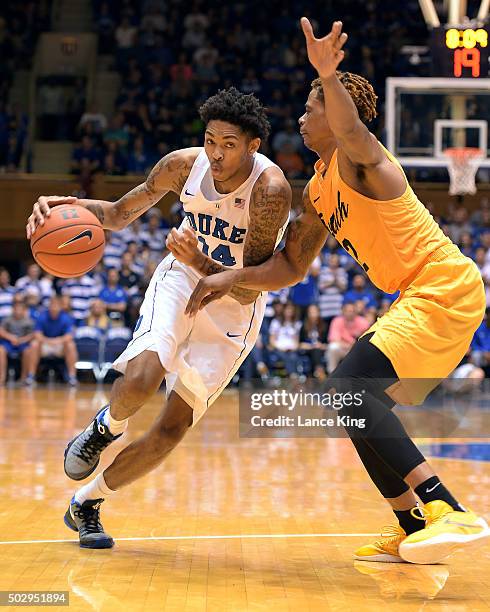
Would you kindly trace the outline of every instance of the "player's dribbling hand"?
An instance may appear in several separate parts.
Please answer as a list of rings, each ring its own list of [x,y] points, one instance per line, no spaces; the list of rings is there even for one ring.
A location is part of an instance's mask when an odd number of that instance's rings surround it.
[[[311,23],[306,17],[301,17],[301,23],[302,29],[305,36],[309,61],[316,70],[321,78],[326,78],[335,74],[337,68],[344,57],[344,52],[342,49],[347,39],[347,34],[342,32],[342,21],[335,21],[329,34],[321,39],[315,37]]]
[[[62,204],[72,204],[76,203],[77,199],[75,196],[40,196],[34,205],[32,214],[28,218],[26,228],[26,235],[29,240],[34,233],[38,225],[44,225],[44,219],[50,216],[50,208]]]
[[[206,277],[201,278],[190,297],[186,308],[185,313],[190,316],[194,316],[209,303],[223,297],[230,292],[234,284],[235,275],[233,270],[228,270]]]
[[[192,265],[196,258],[200,253],[197,236],[194,230],[189,227],[184,227],[184,229],[180,231],[175,228],[171,230],[167,237],[166,245],[168,249],[174,256],[177,260],[186,265]]]

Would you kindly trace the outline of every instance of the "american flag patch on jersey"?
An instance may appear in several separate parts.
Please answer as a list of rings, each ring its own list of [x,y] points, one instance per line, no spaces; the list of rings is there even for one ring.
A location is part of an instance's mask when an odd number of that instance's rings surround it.
[[[243,209],[245,205],[245,199],[239,198],[235,198],[235,202],[234,206],[238,208]]]

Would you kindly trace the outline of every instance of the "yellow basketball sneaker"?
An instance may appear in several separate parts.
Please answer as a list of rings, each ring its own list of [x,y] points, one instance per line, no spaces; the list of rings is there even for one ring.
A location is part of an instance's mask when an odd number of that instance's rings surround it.
[[[381,538],[373,543],[363,546],[355,551],[354,555],[356,560],[391,563],[402,563],[404,562],[399,553],[399,547],[402,541],[407,537],[404,530],[398,525],[389,525],[384,527],[381,533]]]
[[[428,503],[422,508],[426,524],[425,528],[410,535],[401,542],[399,552],[402,558],[406,561],[419,564],[430,564],[439,562],[458,549],[482,543],[483,538],[490,538],[490,529],[485,520],[471,511],[464,512],[456,511],[448,504],[440,499]]]

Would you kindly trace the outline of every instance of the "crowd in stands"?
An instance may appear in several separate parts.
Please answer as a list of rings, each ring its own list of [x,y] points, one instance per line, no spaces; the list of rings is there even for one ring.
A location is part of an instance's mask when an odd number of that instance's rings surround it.
[[[108,232],[104,257],[95,270],[79,278],[60,279],[44,274],[36,263],[28,265],[26,273],[12,284],[8,270],[0,268],[0,383],[4,383],[7,375],[7,357],[20,360],[20,375],[23,383],[30,385],[34,382],[39,361],[51,357],[64,358],[66,382],[76,385],[77,338],[81,330],[96,330],[101,337],[120,329],[120,338],[128,338],[139,316],[139,308],[155,268],[165,254],[165,240],[170,227],[179,225],[183,216],[182,205],[176,202],[167,221],[156,207],[121,232]],[[333,371],[352,345],[376,319],[387,311],[397,296],[382,293],[371,285],[363,270],[330,235],[320,255],[313,263],[305,279],[293,287],[270,293],[259,341],[239,372],[241,380],[279,376],[294,378],[309,376],[322,380]],[[443,229],[466,255],[474,259],[483,276],[490,308],[490,202],[482,197],[479,208],[470,214],[463,206],[449,207],[444,217],[435,217]],[[459,376],[473,376],[478,379],[490,375],[490,316],[483,321],[474,338],[471,348],[457,372]]]
[[[272,130],[269,142],[263,144],[262,152],[274,159],[284,170],[289,179],[311,176],[314,157],[304,146],[297,130],[297,118],[302,115],[310,81],[315,76],[307,59],[303,35],[299,28],[299,18],[306,13],[312,19],[318,31],[324,31],[338,15],[337,5],[330,1],[300,1],[286,7],[279,0],[240,2],[226,4],[197,0],[187,3],[176,1],[92,0],[93,18],[99,41],[99,53],[113,56],[113,67],[121,73],[122,81],[113,116],[105,117],[94,104],[81,118],[78,127],[79,141],[74,150],[72,171],[81,175],[82,184],[87,187],[87,177],[97,170],[112,175],[145,174],[159,158],[172,149],[201,145],[203,127],[197,111],[202,102],[219,89],[234,85],[243,92],[256,94],[267,107]],[[355,0],[346,0],[341,7],[344,26],[349,35],[349,44],[342,68],[365,75],[371,81],[379,96],[380,113],[383,109],[384,84],[386,76],[407,75],[413,69],[399,52],[403,44],[428,41],[428,33],[415,0],[380,11],[377,2],[360,3]],[[375,119],[371,129],[381,137],[380,123]]]
[[[51,0],[36,1],[32,0],[3,0],[0,18],[0,99],[0,172],[13,172],[17,171],[26,142],[28,117],[19,104],[9,105],[9,93],[13,83],[15,72],[19,70],[28,69],[32,63],[36,43],[39,33],[49,28]]]

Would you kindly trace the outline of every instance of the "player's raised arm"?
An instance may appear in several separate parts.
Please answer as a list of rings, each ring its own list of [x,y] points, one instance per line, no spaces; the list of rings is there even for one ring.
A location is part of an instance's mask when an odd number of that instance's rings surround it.
[[[347,39],[347,34],[342,32],[342,22],[335,21],[329,34],[321,38],[316,38],[313,32],[312,26],[308,19],[304,17],[300,21],[306,40],[308,57],[312,66],[316,69],[321,80],[324,99],[325,112],[328,123],[339,145],[351,160],[352,162],[364,165],[375,164],[382,162],[385,156],[377,140],[360,119],[357,109],[350,95],[337,76],[337,69],[344,57],[343,47]]]
[[[234,286],[261,291],[274,290],[293,285],[302,280],[307,273],[311,264],[319,253],[328,235],[328,232],[312,205],[309,196],[309,184],[304,189],[300,214],[290,224],[287,231],[285,247],[261,264],[223,272],[200,280],[189,300],[186,310],[187,314],[194,315],[210,302],[223,296]]]
[[[32,236],[37,226],[44,224],[44,218],[50,216],[50,208],[62,204],[76,204],[84,206],[95,214],[105,229],[117,231],[122,229],[144,213],[161,199],[169,190],[179,194],[189,174],[193,164],[200,150],[199,148],[189,148],[170,153],[160,160],[153,168],[144,182],[134,188],[115,202],[89,199],[80,199],[68,196],[40,196],[34,205],[32,214],[29,216],[26,227],[26,234],[28,239]]]

